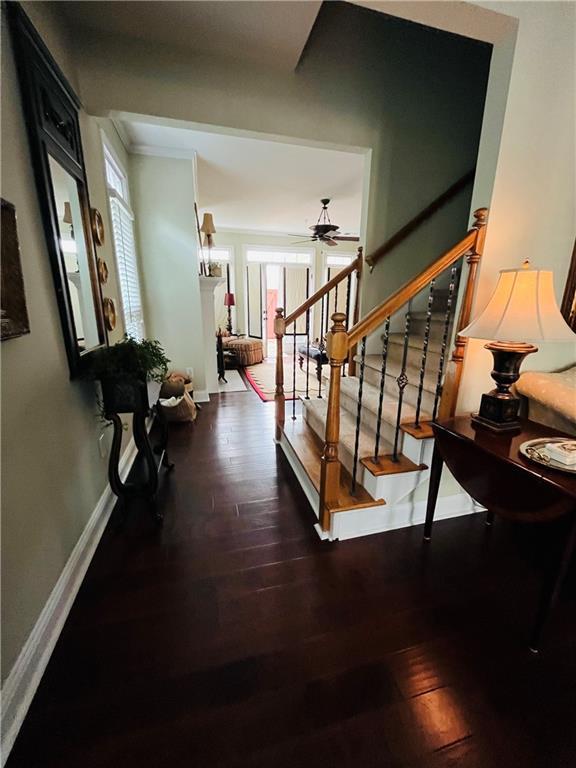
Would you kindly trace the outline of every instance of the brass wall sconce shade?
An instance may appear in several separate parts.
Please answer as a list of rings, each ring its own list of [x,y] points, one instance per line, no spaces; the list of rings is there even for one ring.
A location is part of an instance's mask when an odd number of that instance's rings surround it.
[[[203,241],[203,245],[210,247],[214,244],[213,236],[216,232],[213,219],[213,215],[210,213],[204,213],[203,218],[202,224],[200,230],[204,235]]]
[[[72,219],[70,202],[66,201],[64,204],[64,209],[63,222],[68,224],[72,224],[73,223]]]
[[[480,411],[471,418],[474,423],[496,431],[514,431],[520,428],[518,417],[519,400],[509,389],[518,380],[520,367],[524,358],[539,349],[531,341],[576,342],[576,337],[564,320],[558,308],[554,292],[552,271],[531,269],[529,262],[525,261],[522,268],[514,270],[502,270],[495,290],[485,309],[474,321],[461,331],[460,336],[493,340],[484,346],[493,354],[494,365],[491,375],[496,383],[496,388],[490,392],[482,395]]]
[[[69,201],[64,201],[64,213],[62,221],[70,226],[70,237],[75,240],[74,233],[73,222],[71,210],[71,206]]]

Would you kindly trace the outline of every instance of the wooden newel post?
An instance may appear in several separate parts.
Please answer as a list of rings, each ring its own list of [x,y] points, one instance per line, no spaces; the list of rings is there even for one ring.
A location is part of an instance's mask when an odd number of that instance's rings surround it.
[[[321,460],[320,503],[320,523],[323,530],[328,530],[330,526],[330,517],[331,511],[337,504],[340,485],[340,473],[341,467],[338,457],[338,450],[340,419],[340,390],[342,365],[346,361],[348,354],[348,335],[346,329],[346,314],[337,312],[332,315],[333,324],[330,332],[327,336],[327,349],[330,365],[330,384],[329,388],[324,451]]]
[[[277,347],[276,354],[276,383],[275,392],[276,414],[276,439],[279,440],[281,436],[281,431],[285,421],[285,406],[284,383],[283,352],[283,339],[285,332],[284,308],[277,308],[274,320],[274,329]]]
[[[356,290],[352,325],[356,325],[359,320],[360,314],[360,301],[361,285],[363,266],[363,247],[359,245],[358,249],[356,263],[356,272],[357,276],[356,283]],[[348,351],[348,372],[350,376],[354,376],[356,373],[356,362],[354,358],[357,352],[357,345],[355,345]]]
[[[446,377],[439,412],[439,419],[449,418],[455,415],[465,353],[468,338],[459,336],[457,332],[469,324],[479,261],[483,253],[488,215],[488,208],[479,208],[474,213],[475,222],[472,228],[477,231],[473,249],[465,259],[469,267],[466,286],[456,327],[456,333],[454,347]]]

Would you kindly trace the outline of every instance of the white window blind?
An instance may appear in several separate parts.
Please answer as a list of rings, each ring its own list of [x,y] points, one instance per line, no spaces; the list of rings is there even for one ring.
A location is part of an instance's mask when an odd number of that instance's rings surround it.
[[[144,337],[144,320],[135,246],[133,217],[123,201],[119,199],[114,190],[110,188],[110,205],[112,218],[114,242],[120,287],[125,328],[126,334],[140,340]]]
[[[145,335],[143,312],[134,235],[134,218],[129,205],[128,194],[128,182],[126,174],[112,155],[108,147],[104,144],[105,171],[107,182],[113,230],[113,238],[120,289],[125,330],[126,334],[140,341]]]

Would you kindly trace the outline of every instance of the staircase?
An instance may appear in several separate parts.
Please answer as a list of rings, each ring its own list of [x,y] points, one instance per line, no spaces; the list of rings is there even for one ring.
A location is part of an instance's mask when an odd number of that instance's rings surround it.
[[[317,529],[322,538],[342,539],[415,523],[424,513],[422,502],[415,512],[414,491],[427,480],[433,447],[433,420],[454,415],[466,340],[457,336],[451,360],[449,354],[455,329],[468,324],[477,265],[483,248],[487,210],[476,211],[474,225],[464,238],[420,274],[359,320],[359,306],[349,307],[350,282],[355,275],[357,297],[364,259],[360,248],[357,260],[285,319],[278,309],[275,328],[278,348],[276,399],[276,436],[319,518]],[[306,328],[311,328],[315,307],[325,316],[324,307],[340,305],[329,296],[346,280],[346,306],[332,314],[331,331],[319,340],[326,345],[330,365],[324,367],[320,388],[312,387],[287,417],[283,395],[283,336],[302,314],[306,315]],[[456,321],[457,286],[464,259],[468,267],[459,315]],[[451,510],[454,515],[473,511],[473,500],[462,495],[463,508]]]

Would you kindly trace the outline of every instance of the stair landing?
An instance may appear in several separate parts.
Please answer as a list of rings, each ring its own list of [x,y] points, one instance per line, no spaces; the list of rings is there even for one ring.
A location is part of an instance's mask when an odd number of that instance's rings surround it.
[[[318,494],[320,490],[321,458],[324,447],[322,441],[309,425],[303,419],[299,418],[295,421],[287,420],[282,432]],[[374,499],[362,485],[357,482],[354,496],[350,491],[352,479],[350,474],[346,468],[341,466],[340,485],[337,504],[330,511],[339,512],[386,505],[384,499]]]

